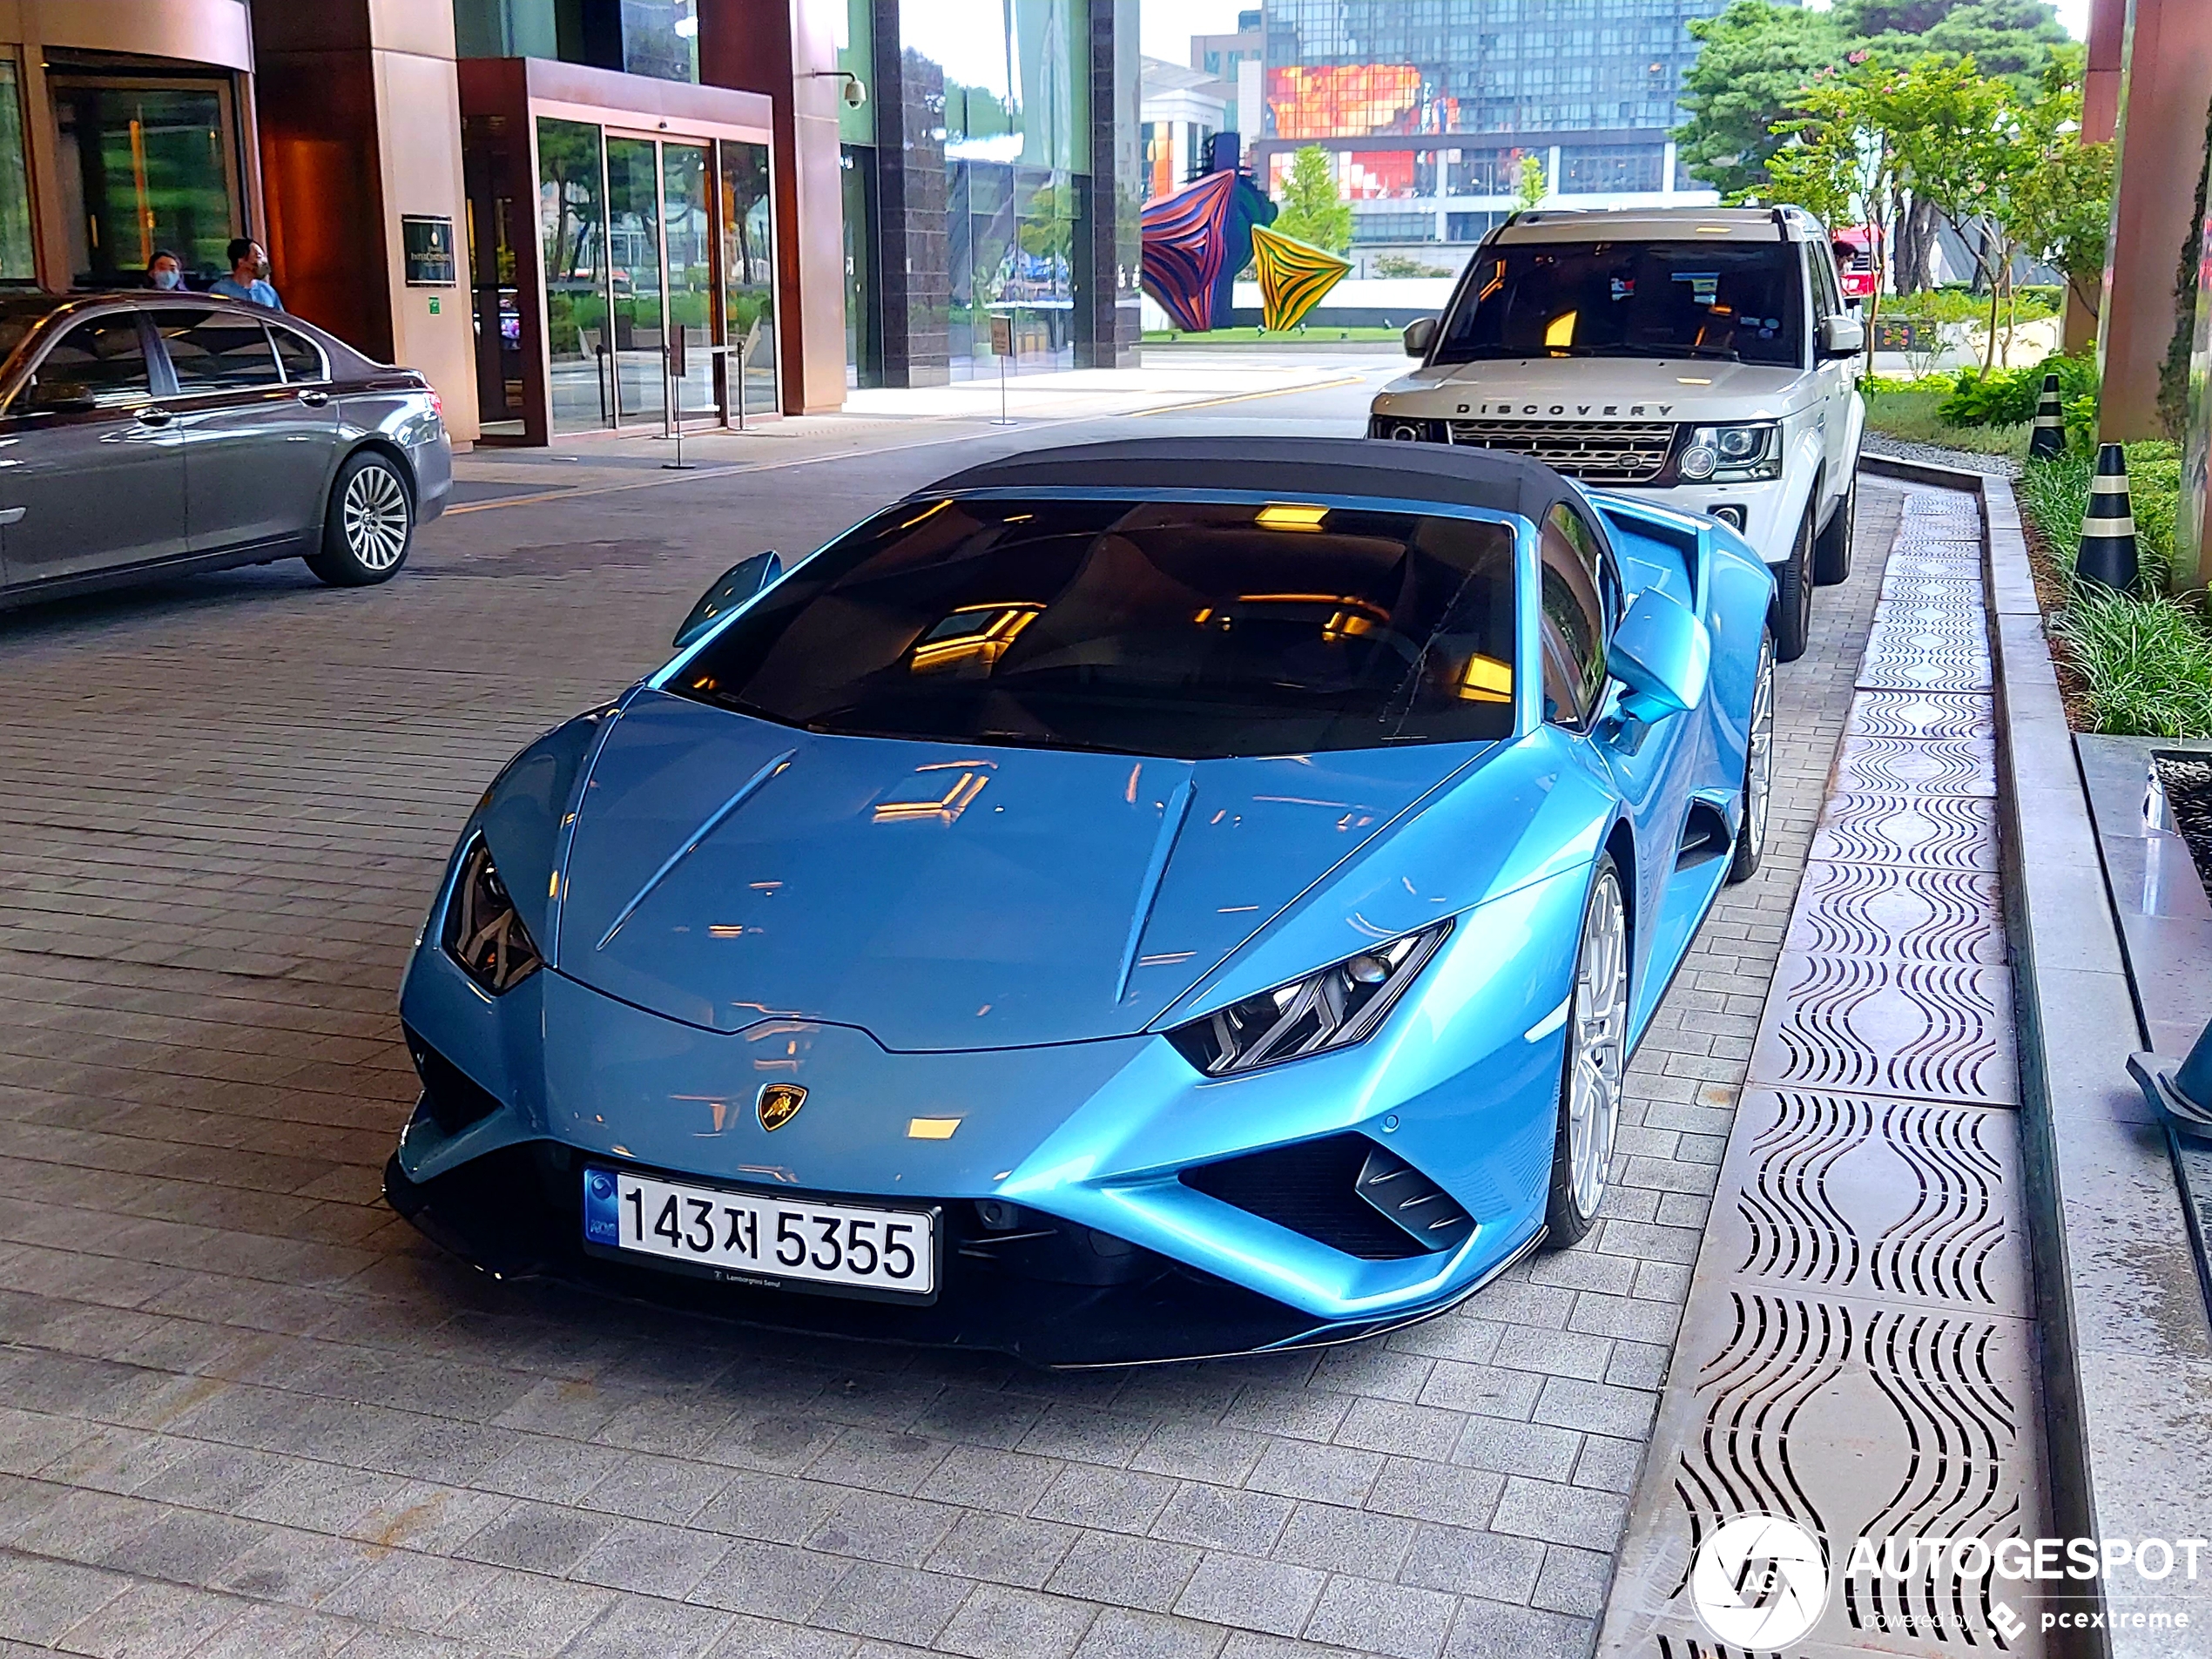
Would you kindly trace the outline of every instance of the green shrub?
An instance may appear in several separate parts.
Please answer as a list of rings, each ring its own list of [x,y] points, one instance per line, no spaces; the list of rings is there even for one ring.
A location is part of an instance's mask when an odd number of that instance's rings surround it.
[[[2061,400],[2096,393],[2098,382],[2094,358],[2054,354],[2037,365],[1993,369],[1986,374],[1973,367],[1958,372],[1951,392],[1937,408],[1939,419],[1959,427],[2026,424],[2033,419],[2045,373],[2054,371],[2059,374]]]
[[[2067,608],[2052,619],[2053,632],[2067,645],[2071,664],[2081,678],[2092,728],[2101,733],[2193,738],[2212,737],[2212,638],[2191,613],[2172,600],[2134,598],[2077,587]]]
[[[1867,419],[1868,429],[1898,439],[1979,455],[2008,455],[2019,460],[2025,457],[2029,428],[2020,426],[1963,428],[1951,425],[1939,418],[1938,407],[1942,394],[1932,389],[1899,389],[1869,399]]]

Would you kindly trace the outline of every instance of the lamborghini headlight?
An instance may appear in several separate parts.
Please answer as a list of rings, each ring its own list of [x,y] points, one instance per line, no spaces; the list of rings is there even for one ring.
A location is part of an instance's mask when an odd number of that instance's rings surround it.
[[[1692,482],[1755,482],[1781,476],[1779,424],[1769,421],[1694,428],[1676,462],[1681,476]]]
[[[1447,920],[1365,951],[1297,981],[1233,1004],[1166,1033],[1172,1043],[1199,1071],[1216,1076],[1241,1073],[1360,1042],[1374,1032],[1403,992],[1444,941],[1453,924]]]
[[[465,847],[446,914],[442,942],[446,952],[478,986],[495,996],[505,993],[542,966],[542,958],[496,870],[481,833]]]

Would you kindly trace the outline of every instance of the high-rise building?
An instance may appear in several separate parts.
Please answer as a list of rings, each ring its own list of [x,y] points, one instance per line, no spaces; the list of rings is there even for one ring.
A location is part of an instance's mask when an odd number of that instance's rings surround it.
[[[1514,207],[1531,158],[1559,206],[1605,207],[1716,199],[1681,168],[1669,132],[1683,119],[1678,102],[1683,78],[1699,49],[1688,24],[1719,13],[1726,0],[1265,0],[1263,130],[1247,137],[1263,180],[1271,182],[1297,149],[1317,143],[1332,153],[1341,192],[1353,204],[1355,252],[1442,252],[1436,244],[1472,244]]]

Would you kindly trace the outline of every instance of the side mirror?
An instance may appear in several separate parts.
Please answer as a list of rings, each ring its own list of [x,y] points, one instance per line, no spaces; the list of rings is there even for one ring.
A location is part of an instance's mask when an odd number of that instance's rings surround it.
[[[1705,625],[1693,612],[1655,587],[1639,597],[1615,631],[1609,644],[1608,669],[1629,691],[1628,712],[1647,720],[1694,708],[1705,696],[1710,665],[1710,639]]]
[[[1440,327],[1440,319],[1432,316],[1417,319],[1403,330],[1404,350],[1409,357],[1426,358],[1433,346]]]
[[[672,645],[679,650],[694,642],[732,610],[744,604],[778,579],[784,571],[779,554],[770,551],[752,556],[731,567],[694,605],[672,638]]]
[[[1858,318],[1838,314],[1824,317],[1818,326],[1819,354],[1824,360],[1854,357],[1862,353],[1865,343],[1865,324]]]

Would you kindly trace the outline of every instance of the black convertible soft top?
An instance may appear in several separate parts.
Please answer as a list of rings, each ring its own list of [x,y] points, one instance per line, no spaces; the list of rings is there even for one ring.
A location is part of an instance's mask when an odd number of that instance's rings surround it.
[[[1179,491],[1232,489],[1257,492],[1286,502],[1333,496],[1407,500],[1509,512],[1539,522],[1550,505],[1572,493],[1559,474],[1538,462],[1494,450],[1376,440],[1251,436],[1116,441],[1041,449],[968,469],[938,481],[921,496],[981,489],[1103,488]]]

